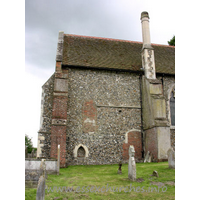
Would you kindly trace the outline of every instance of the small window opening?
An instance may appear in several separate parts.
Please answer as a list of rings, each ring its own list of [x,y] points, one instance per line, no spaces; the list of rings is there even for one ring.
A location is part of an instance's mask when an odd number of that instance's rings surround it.
[[[80,147],[79,148],[77,153],[77,157],[85,157],[85,150],[82,146]]]

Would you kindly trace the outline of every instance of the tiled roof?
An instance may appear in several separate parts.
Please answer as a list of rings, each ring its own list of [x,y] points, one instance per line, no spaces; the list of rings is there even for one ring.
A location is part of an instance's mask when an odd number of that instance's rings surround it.
[[[84,36],[72,35],[64,34],[63,56],[63,60],[62,64],[67,65],[97,68],[105,68],[116,69],[137,71],[141,71],[142,65],[141,52],[142,46],[142,42],[136,42],[124,40],[111,39],[107,38],[92,37]],[[163,45],[151,44],[154,49],[155,59],[156,73],[175,74],[175,47],[171,46]]]

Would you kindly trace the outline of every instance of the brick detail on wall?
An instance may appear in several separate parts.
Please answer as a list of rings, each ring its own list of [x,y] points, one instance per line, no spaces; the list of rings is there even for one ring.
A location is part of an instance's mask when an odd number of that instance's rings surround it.
[[[149,150],[150,154],[151,152],[153,156],[153,161],[157,161],[158,159],[158,146],[157,135],[156,128],[150,128],[152,129],[145,130],[145,151],[147,152],[145,152],[146,154]]]
[[[96,130],[96,122],[97,109],[93,101],[94,100],[89,100],[91,101],[86,101],[83,106],[83,133],[88,133],[95,132]]]
[[[57,158],[57,152],[58,146],[60,143],[60,165],[61,167],[65,167],[66,161],[66,126],[52,126],[51,129],[51,157],[53,158]]]
[[[53,103],[53,105],[52,118],[67,119],[67,96],[54,96]]]
[[[58,145],[60,145],[60,167],[66,167],[66,142],[67,126],[66,128],[67,122],[67,111],[68,91],[68,70],[65,70],[64,74],[61,67],[62,67],[60,62],[56,62],[56,69],[54,85],[53,100],[52,112],[51,131],[51,157],[53,158],[57,158],[57,153]]]
[[[123,160],[126,161],[129,159],[129,146],[132,145],[134,146],[135,150],[135,157],[136,161],[142,160],[142,145],[141,132],[137,131],[132,131],[128,133],[127,132],[128,142],[129,143],[124,143],[123,146]]]

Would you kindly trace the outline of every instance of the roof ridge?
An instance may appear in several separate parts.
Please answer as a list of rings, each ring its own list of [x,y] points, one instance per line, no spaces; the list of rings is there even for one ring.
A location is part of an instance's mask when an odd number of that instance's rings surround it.
[[[143,42],[135,41],[120,39],[107,38],[103,37],[91,36],[80,35],[72,34],[64,34],[64,36],[67,36],[78,37],[92,39],[100,39],[105,40],[116,41],[123,42],[134,43],[143,44]],[[175,48],[175,46],[168,45],[158,44],[152,43],[153,46],[161,46]]]

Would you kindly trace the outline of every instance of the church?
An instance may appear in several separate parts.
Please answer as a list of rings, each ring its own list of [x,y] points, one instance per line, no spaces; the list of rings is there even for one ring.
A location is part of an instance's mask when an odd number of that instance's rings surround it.
[[[143,42],[138,42],[106,38],[64,34],[64,32],[59,32],[57,48],[55,72],[42,87],[40,130],[38,132],[38,137],[37,158],[57,158],[57,149],[60,144],[60,167],[66,167],[69,165],[94,165],[122,163],[127,163],[129,146],[133,145],[135,149],[135,158],[137,162],[142,162],[148,151],[152,154],[152,161],[157,162],[167,160],[167,151],[171,146],[175,151],[175,47],[166,45],[151,44],[149,26],[149,14],[146,12],[141,12],[141,19]]]

